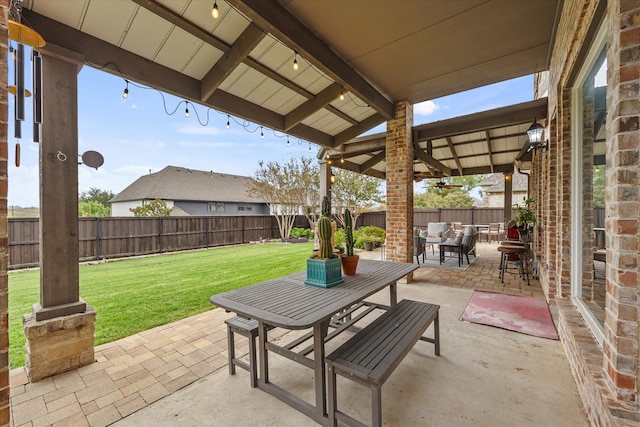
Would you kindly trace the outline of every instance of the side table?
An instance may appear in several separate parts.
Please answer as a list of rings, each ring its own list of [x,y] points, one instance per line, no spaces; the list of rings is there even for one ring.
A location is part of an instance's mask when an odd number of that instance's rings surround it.
[[[456,251],[458,256],[458,266],[460,267],[462,264],[462,243],[457,243],[453,241],[446,241],[439,244],[440,256],[440,264],[444,263],[445,257],[445,250]]]

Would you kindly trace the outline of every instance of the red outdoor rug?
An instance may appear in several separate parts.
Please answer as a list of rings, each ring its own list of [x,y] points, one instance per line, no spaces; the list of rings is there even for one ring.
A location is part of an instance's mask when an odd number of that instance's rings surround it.
[[[558,340],[558,335],[545,299],[483,291],[475,291],[460,318],[460,320],[497,327],[534,336]]]

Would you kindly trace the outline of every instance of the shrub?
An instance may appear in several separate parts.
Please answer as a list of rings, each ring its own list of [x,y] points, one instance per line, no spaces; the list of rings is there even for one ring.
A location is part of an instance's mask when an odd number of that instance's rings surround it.
[[[334,235],[335,245],[338,248],[344,248],[345,246],[345,234],[343,229],[338,229]]]
[[[306,238],[310,239],[313,238],[314,233],[311,229],[307,228],[302,228],[296,227],[291,230],[290,235],[291,238]]]
[[[376,246],[383,244],[386,238],[386,231],[380,227],[374,226],[365,226],[359,228],[355,230],[354,234],[355,242],[354,246],[361,249],[364,248],[364,242],[367,241],[373,242]]]

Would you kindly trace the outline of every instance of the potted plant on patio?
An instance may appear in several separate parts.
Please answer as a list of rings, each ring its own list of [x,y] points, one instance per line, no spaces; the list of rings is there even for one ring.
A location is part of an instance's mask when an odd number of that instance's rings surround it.
[[[521,236],[528,235],[530,229],[534,226],[536,222],[536,218],[535,213],[533,209],[534,199],[529,197],[523,199],[523,205],[517,204],[513,204],[517,211],[514,221],[517,227],[521,228],[520,233]]]
[[[359,255],[354,255],[353,249],[355,240],[353,236],[352,219],[351,213],[349,209],[345,209],[344,216],[344,232],[345,254],[341,255],[343,273],[346,275],[354,275],[356,271],[359,259]]]
[[[341,272],[341,258],[333,252],[333,230],[332,223],[329,217],[326,213],[331,211],[328,198],[326,195],[323,200],[323,206],[322,215],[318,221],[317,225],[319,242],[319,246],[318,250],[313,252],[310,258],[307,259],[307,278],[304,283],[310,285],[327,288],[344,283]]]

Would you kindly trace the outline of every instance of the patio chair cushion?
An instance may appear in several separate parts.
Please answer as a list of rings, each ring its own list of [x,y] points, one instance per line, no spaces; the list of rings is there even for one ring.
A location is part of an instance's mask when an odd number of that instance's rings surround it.
[[[454,239],[454,241],[456,244],[460,244],[462,241],[464,235],[464,231],[460,230],[461,231],[456,231]]]
[[[446,240],[448,232],[448,223],[429,223],[427,228],[427,232],[426,243],[440,243]]]

